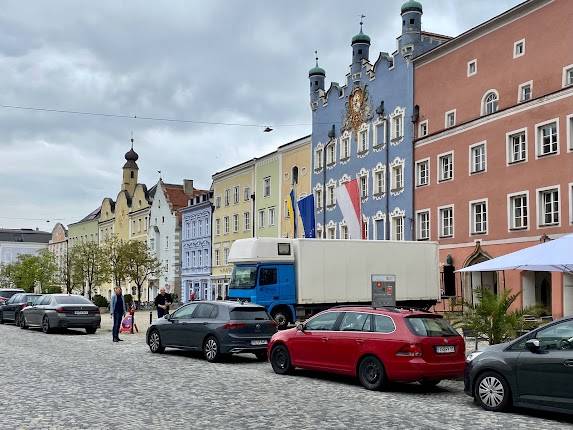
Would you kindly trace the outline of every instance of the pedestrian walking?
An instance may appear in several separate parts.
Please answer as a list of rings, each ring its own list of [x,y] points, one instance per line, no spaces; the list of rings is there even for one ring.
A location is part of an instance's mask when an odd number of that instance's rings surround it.
[[[113,320],[113,326],[112,330],[113,342],[118,342],[123,340],[119,338],[119,332],[123,317],[126,315],[127,309],[125,301],[123,297],[121,287],[114,287],[114,293],[111,298],[110,307],[110,313]]]
[[[196,297],[196,294],[194,290],[193,290],[190,295],[190,301],[195,301]]]
[[[170,294],[166,293],[165,288],[161,288],[159,294],[155,297],[154,303],[157,308],[157,314],[158,318],[162,318],[164,315],[169,313],[169,307],[172,303],[172,298]]]

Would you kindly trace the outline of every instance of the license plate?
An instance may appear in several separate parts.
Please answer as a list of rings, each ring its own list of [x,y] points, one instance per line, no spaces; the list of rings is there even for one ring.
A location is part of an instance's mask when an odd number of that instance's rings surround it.
[[[267,345],[268,343],[268,341],[266,340],[251,340],[251,345]]]
[[[451,345],[447,345],[449,346],[436,346],[436,352],[441,354],[448,353],[454,353],[455,351],[455,346]]]
[[[87,315],[88,313],[88,311],[75,311],[74,314],[77,315]]]

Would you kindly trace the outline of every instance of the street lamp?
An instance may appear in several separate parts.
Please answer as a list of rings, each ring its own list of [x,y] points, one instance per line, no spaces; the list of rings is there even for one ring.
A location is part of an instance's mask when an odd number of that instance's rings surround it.
[[[323,202],[323,222],[322,235],[325,240],[326,238],[326,160],[327,150],[330,145],[333,144],[336,134],[335,129],[335,125],[333,124],[328,134],[329,141],[325,146],[323,150],[323,194],[322,198]]]

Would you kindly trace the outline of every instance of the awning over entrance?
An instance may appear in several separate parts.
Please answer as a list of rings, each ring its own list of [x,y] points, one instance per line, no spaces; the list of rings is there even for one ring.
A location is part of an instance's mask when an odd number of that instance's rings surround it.
[[[549,241],[532,247],[527,248],[508,254],[477,264],[458,270],[458,272],[484,272],[508,270],[518,270],[539,271],[560,272],[573,273],[573,234],[569,234],[558,239]]]

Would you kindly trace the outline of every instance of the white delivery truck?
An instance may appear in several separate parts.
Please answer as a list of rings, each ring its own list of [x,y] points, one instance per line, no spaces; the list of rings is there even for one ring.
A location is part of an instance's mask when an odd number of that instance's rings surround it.
[[[438,251],[438,244],[433,242],[301,239],[253,238],[234,241],[227,260],[234,265],[233,272],[229,286],[229,298],[249,301],[265,306],[269,312],[282,326],[299,319],[304,319],[317,312],[336,305],[361,304],[372,304],[373,283],[378,279],[394,279],[395,305],[427,309],[440,299]]]

